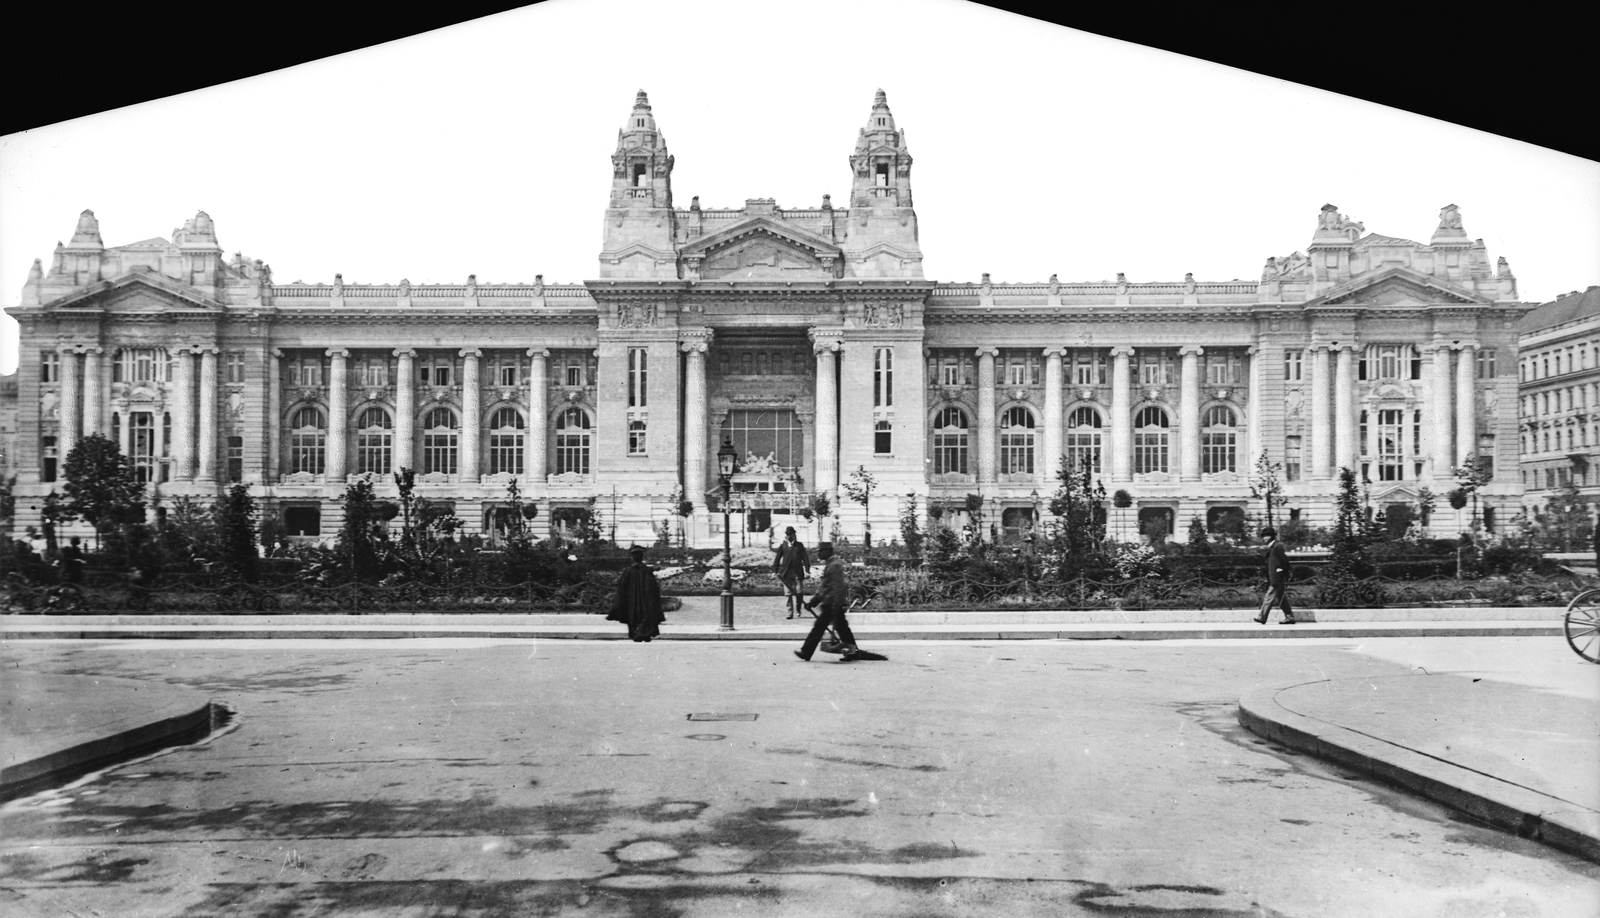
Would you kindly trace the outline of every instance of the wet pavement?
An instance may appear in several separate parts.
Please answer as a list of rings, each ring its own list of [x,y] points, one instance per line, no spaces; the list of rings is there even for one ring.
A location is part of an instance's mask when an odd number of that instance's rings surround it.
[[[1344,710],[1381,718],[1413,683],[1438,704],[1456,704],[1454,735],[1475,739],[1473,768],[1502,746],[1502,728],[1557,734],[1600,704],[1600,670],[1545,637],[1155,642],[905,642],[883,645],[888,663],[800,663],[774,642],[625,645],[576,641],[207,641],[21,642],[5,647],[7,697],[46,676],[130,680],[202,693],[235,713],[219,736],[8,804],[1,812],[0,902],[9,914],[164,915],[837,914],[1377,915],[1592,915],[1600,905],[1600,867],[1241,728],[1240,700],[1267,692],[1294,716],[1318,720]],[[1506,764],[1536,771],[1544,754],[1524,742]],[[1563,765],[1572,786],[1596,775],[1594,760]],[[1415,745],[1450,741],[1437,716]]]

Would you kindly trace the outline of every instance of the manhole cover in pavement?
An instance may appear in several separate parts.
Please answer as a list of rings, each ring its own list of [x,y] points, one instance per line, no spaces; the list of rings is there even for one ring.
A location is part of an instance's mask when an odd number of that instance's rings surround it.
[[[755,713],[692,713],[686,718],[690,721],[756,721],[759,715]]]

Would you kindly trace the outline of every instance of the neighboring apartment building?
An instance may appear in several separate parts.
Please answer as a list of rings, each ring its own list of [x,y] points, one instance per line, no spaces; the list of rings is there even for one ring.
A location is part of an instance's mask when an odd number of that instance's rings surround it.
[[[393,494],[392,469],[414,468],[420,494],[452,506],[468,532],[495,533],[512,480],[540,509],[536,532],[580,512],[592,498],[620,541],[653,540],[679,489],[696,508],[686,527],[693,543],[720,544],[716,451],[726,439],[739,455],[733,487],[748,494],[751,510],[733,518],[745,530],[785,525],[818,491],[831,497],[847,535],[860,533],[864,509],[840,493],[857,468],[876,476],[872,529],[891,534],[905,494],[955,509],[976,493],[1001,539],[1025,533],[1053,490],[1060,456],[1090,460],[1108,490],[1130,491],[1141,523],[1180,533],[1193,517],[1213,521],[1254,507],[1247,478],[1262,452],[1284,467],[1289,510],[1313,526],[1330,524],[1339,467],[1367,476],[1378,508],[1451,490],[1453,467],[1478,452],[1503,471],[1517,464],[1516,326],[1526,310],[1504,257],[1495,266],[1449,205],[1427,243],[1370,233],[1330,204],[1320,209],[1305,252],[1267,259],[1260,280],[1062,283],[937,282],[924,279],[908,148],[881,91],[849,153],[851,184],[845,204],[788,209],[761,197],[724,209],[674,203],[671,156],[642,91],[618,136],[596,280],[574,285],[464,283],[456,285],[277,283],[262,260],[225,255],[210,217],[201,212],[171,235],[108,248],[90,211],[47,266],[36,261],[13,315],[21,324],[19,525],[27,525],[76,439],[93,430],[119,440],[159,504],[177,495],[210,497],[241,480],[297,534],[336,534],[347,481],[371,473],[380,494]],[[1522,482],[1502,473],[1480,494],[1487,507],[1516,508]],[[1174,211],[1152,221],[1152,233],[1204,232],[1203,217]]]
[[[1525,507],[1542,507],[1559,490],[1573,482],[1584,495],[1600,501],[1600,286],[1591,286],[1583,292],[1575,291],[1539,306],[1524,316],[1519,326],[1519,380],[1521,469]]]

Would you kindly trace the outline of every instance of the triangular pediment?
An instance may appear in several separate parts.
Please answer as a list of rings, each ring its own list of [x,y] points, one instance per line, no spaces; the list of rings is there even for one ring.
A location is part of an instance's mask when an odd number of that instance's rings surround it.
[[[705,279],[778,278],[828,279],[833,276],[833,265],[841,254],[838,246],[820,236],[764,216],[748,219],[697,240],[685,246],[680,253],[682,257],[700,259],[701,265],[700,276]]]
[[[1326,305],[1405,308],[1444,304],[1449,305],[1488,305],[1489,301],[1471,292],[1398,265],[1368,277],[1358,278],[1341,285],[1311,301],[1306,305]]]
[[[219,312],[223,307],[194,289],[159,275],[142,271],[137,271],[89,287],[48,305],[53,309],[95,311],[123,314],[155,314],[198,311]]]

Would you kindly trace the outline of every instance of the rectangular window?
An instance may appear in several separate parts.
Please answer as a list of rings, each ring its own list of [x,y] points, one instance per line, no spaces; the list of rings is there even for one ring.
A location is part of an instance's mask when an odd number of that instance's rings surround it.
[[[1404,459],[1403,455],[1404,431],[1404,412],[1399,409],[1379,409],[1378,414],[1378,461],[1379,481],[1398,481],[1404,479]]]
[[[1495,434],[1480,434],[1478,438],[1477,451],[1477,456],[1484,478],[1493,479],[1495,470]]]
[[[892,421],[887,419],[880,419],[875,422],[874,437],[874,451],[876,455],[888,455],[892,453]]]
[[[1104,385],[1106,381],[1105,360],[1100,353],[1090,350],[1074,350],[1072,384],[1082,386]]]
[[[1292,435],[1285,438],[1285,463],[1284,468],[1286,481],[1297,481],[1301,479],[1301,453],[1302,437],[1298,435]]]
[[[1206,355],[1206,385],[1235,385],[1239,382],[1241,371],[1241,360],[1237,354],[1227,353]]]
[[[1477,376],[1481,379],[1491,379],[1497,377],[1497,353],[1495,348],[1480,348],[1477,352]],[[1569,369],[1571,369],[1571,359],[1569,355]]]
[[[361,386],[369,388],[385,388],[389,385],[388,361],[387,357],[368,357],[358,360],[358,371]]]
[[[644,408],[647,404],[648,351],[644,348],[628,348],[628,408]]]
[[[508,432],[491,434],[489,438],[489,474],[510,474],[519,476],[523,474],[523,437],[520,433]]]
[[[227,446],[227,458],[228,480],[232,482],[242,482],[243,472],[244,438],[240,436],[229,436]]]
[[[1378,371],[1377,378],[1382,379],[1395,379],[1400,377],[1400,355],[1398,346],[1383,346],[1378,348],[1377,359],[1377,367]]]
[[[325,434],[321,432],[291,433],[290,442],[290,473],[298,473],[323,474],[325,470]]]
[[[40,356],[40,383],[52,383],[60,381],[60,353],[53,351],[43,351]]]
[[[1301,381],[1303,372],[1303,351],[1298,349],[1285,350],[1284,381]]]
[[[494,372],[497,385],[503,388],[514,388],[520,384],[520,359],[516,354],[511,354],[500,359]]]
[[[423,473],[457,474],[457,450],[458,436],[454,433],[428,433],[423,436]]]
[[[940,375],[939,379],[942,386],[954,388],[971,385],[970,363],[958,357],[947,357],[941,359],[939,369]]]
[[[893,349],[881,347],[874,350],[874,407],[884,408],[893,406],[893,387],[892,383],[893,367]]]
[[[648,454],[647,422],[642,419],[636,418],[629,421],[628,453],[635,456]]]
[[[1163,353],[1146,350],[1141,350],[1139,354],[1138,373],[1138,381],[1140,385],[1153,386],[1163,386],[1169,384],[1171,360]]]
[[[225,354],[225,382],[232,384],[241,384],[245,382],[245,353],[237,351],[230,351]]]
[[[41,482],[56,482],[57,468],[57,438],[53,436],[44,436],[41,440]]]
[[[385,475],[391,474],[392,434],[385,430],[370,432],[361,432],[357,434],[357,473]]]
[[[564,385],[571,387],[584,387],[584,367],[580,364],[569,364],[564,367]]]

